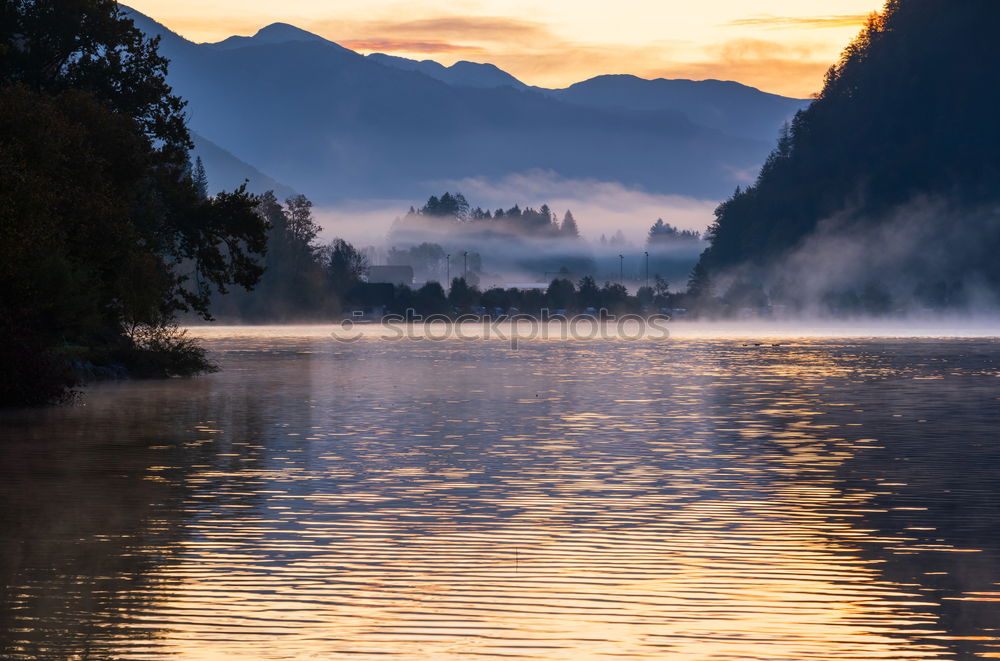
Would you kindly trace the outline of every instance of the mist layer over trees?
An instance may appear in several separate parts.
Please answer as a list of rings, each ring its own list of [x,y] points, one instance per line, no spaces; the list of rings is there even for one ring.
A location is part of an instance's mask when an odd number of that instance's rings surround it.
[[[720,206],[708,235],[711,242],[692,278],[693,292],[705,298],[705,307],[756,307],[767,301],[797,309],[813,306],[845,314],[948,308],[991,301],[1000,290],[1000,215],[997,211],[1000,140],[996,111],[1000,95],[995,82],[1000,58],[995,46],[1000,4],[990,0],[947,3],[936,0],[891,0],[845,51],[839,63],[830,69],[820,96],[788,126],[753,186],[740,190]]]
[[[472,207],[461,193],[445,192],[396,220],[385,247],[357,247],[340,237],[325,245],[318,239],[321,229],[313,215],[311,202],[300,194],[281,202],[270,190],[259,197],[256,211],[268,222],[268,251],[263,261],[264,273],[253,292],[234,292],[218,299],[211,309],[221,320],[254,323],[329,321],[345,315],[418,314],[508,314],[549,309],[581,310],[606,307],[638,312],[679,305],[680,298],[670,292],[669,275],[660,267],[680,264],[673,280],[682,281],[702,244],[697,232],[676,229],[659,218],[650,228],[644,245],[634,246],[622,237],[591,244],[580,236],[580,227],[569,209],[560,219],[548,206],[486,210]],[[625,272],[623,251],[629,252],[629,270]]]
[[[586,274],[601,279],[626,279],[633,282],[645,281],[657,273],[679,280],[686,277],[703,245],[697,232],[676,229],[661,219],[654,223],[642,245],[631,244],[620,230],[609,238],[603,235],[596,241],[584,240],[587,219],[578,219],[570,208],[558,214],[545,203],[535,208],[517,205],[493,210],[473,207],[462,194],[446,192],[439,197],[434,195],[420,208],[413,207],[393,223],[386,241],[390,248],[386,256],[387,263],[413,265],[418,278],[448,281],[447,255],[451,255],[452,265],[460,268],[451,272],[472,278],[472,282],[547,281],[560,271],[578,279]],[[628,256],[628,271],[621,273],[620,256]]]

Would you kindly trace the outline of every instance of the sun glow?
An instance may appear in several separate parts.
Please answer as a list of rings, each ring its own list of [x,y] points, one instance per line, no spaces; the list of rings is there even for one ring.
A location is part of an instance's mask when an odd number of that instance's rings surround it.
[[[462,59],[496,64],[529,84],[559,87],[604,73],[630,73],[644,77],[735,80],[777,93],[803,98],[819,90],[823,74],[863,24],[869,14],[883,6],[879,0],[797,0],[763,0],[750,6],[737,0],[715,0],[698,4],[696,10],[681,0],[626,0],[613,4],[559,0],[542,5],[524,0],[446,3],[441,0],[412,3],[378,0],[362,4],[297,0],[277,4],[263,0],[202,2],[155,0],[134,0],[130,5],[193,41],[217,41],[233,34],[249,35],[271,22],[288,22],[365,53],[382,52],[419,59],[434,59],[447,65]]]

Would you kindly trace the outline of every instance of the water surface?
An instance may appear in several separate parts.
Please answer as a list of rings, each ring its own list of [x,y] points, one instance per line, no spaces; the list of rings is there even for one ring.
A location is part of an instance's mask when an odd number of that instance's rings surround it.
[[[512,351],[501,341],[335,343],[318,329],[219,329],[203,332],[223,372],[198,379],[107,384],[89,389],[78,407],[2,414],[0,433],[0,658],[156,659],[499,658],[552,659],[622,658],[717,659],[1000,659],[1000,342],[980,339],[735,339],[690,337],[667,342],[536,341]]]

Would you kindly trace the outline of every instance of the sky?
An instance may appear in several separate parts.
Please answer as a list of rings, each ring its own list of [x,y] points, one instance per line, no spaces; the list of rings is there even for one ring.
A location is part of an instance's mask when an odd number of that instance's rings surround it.
[[[821,89],[824,72],[861,28],[869,14],[881,8],[885,0],[620,0],[613,2],[587,0],[427,0],[421,2],[321,0],[125,0],[127,4],[194,42],[218,41],[230,35],[250,35],[271,22],[290,23],[365,54],[381,52],[418,59],[432,59],[447,65],[459,60],[493,63],[529,84],[559,88],[600,74],[627,73],[645,77],[735,80],[771,92],[805,99]]]

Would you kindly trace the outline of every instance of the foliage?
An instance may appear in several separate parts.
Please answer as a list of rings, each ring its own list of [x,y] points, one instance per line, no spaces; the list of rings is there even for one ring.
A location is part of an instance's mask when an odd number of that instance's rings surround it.
[[[754,185],[736,193],[716,209],[716,222],[709,231],[710,244],[691,283],[700,292],[705,292],[709,279],[731,270],[760,282],[768,268],[815,233],[820,222],[835,216],[846,216],[839,231],[845,235],[862,235],[876,227],[889,212],[912,200],[930,197],[942,198],[959,210],[988,206],[998,199],[996,182],[1000,176],[1000,125],[995,116],[1000,90],[988,82],[995,79],[1000,53],[995,47],[995,27],[1000,21],[1000,3],[990,0],[948,3],[937,0],[889,0],[881,14],[876,14],[827,75],[824,87],[814,102],[785,128]],[[1000,269],[994,255],[1000,236],[995,226],[967,222],[968,245],[987,245],[991,249],[954,257],[952,267],[965,278],[985,280],[1000,291]],[[926,281],[916,286],[926,290],[938,285]],[[941,219],[939,233],[949,231]]]
[[[131,375],[143,378],[162,378],[180,376],[188,376],[217,371],[218,367],[208,359],[205,349],[174,323],[168,322],[162,324],[144,325],[133,328],[129,335],[130,343],[116,352],[115,357],[128,366]]]
[[[474,287],[467,283],[466,278],[453,278],[447,298],[450,305],[455,309],[462,311],[467,311],[480,301],[481,293]]]
[[[422,314],[426,315],[439,314],[446,314],[450,312],[448,301],[443,288],[440,283],[432,281],[427,283],[416,291],[412,302],[414,308]]]
[[[548,301],[553,309],[566,309],[572,306],[576,291],[571,281],[557,278],[551,282],[546,291],[546,296]]]
[[[326,251],[326,268],[329,281],[333,291],[341,293],[348,292],[354,287],[361,282],[367,271],[368,266],[366,258],[348,242],[338,238],[329,245]]]
[[[651,227],[647,236],[647,245],[650,249],[654,249],[667,246],[678,241],[697,241],[701,239],[700,232],[689,230],[680,230],[668,223],[665,223],[662,218],[656,221]]]
[[[453,195],[446,191],[441,197],[431,196],[426,204],[421,209],[419,213],[426,216],[447,217],[463,220],[467,219],[469,212],[469,205],[465,197],[460,192]]]
[[[559,233],[564,237],[573,239],[580,238],[579,229],[574,216],[570,210],[567,210],[564,215],[562,222],[559,228]]]
[[[561,238],[579,238],[579,229],[571,212],[567,210],[561,225],[549,206],[543,203],[537,210],[531,207],[523,209],[517,204],[506,210],[498,209],[494,212],[477,207],[472,209],[463,194],[446,192],[441,197],[431,196],[425,205],[419,209],[411,208],[409,213],[398,222],[397,231],[414,226],[419,226],[422,221],[429,221],[438,227],[443,223],[451,223],[467,231],[484,236],[505,235],[556,239]]]
[[[209,186],[207,176],[202,159],[199,155],[196,159],[192,172],[192,180],[197,194],[203,199],[209,197]]]
[[[183,118],[183,105],[165,82],[166,61],[156,53],[156,41],[148,41],[120,13],[116,3],[103,0],[6,2],[0,10],[0,281],[0,309],[17,311],[17,317],[2,332],[31,336],[35,354],[8,376],[26,383],[36,378],[27,366],[44,362],[70,344],[97,351],[131,344],[125,329],[162,324],[178,312],[192,312],[209,319],[209,297],[234,285],[251,288],[263,273],[259,260],[266,248],[266,222],[255,213],[256,198],[242,189],[208,198],[201,195],[192,177],[189,158],[190,138]],[[53,375],[53,389],[59,391],[66,385]],[[19,402],[5,396],[1,404]]]

